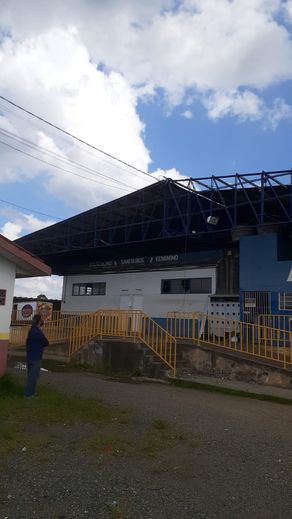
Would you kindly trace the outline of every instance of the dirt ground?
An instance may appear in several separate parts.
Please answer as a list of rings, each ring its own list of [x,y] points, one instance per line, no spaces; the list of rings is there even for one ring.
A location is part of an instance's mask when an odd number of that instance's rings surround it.
[[[14,431],[12,437],[7,428],[1,443],[10,442],[12,447],[2,452],[0,482],[0,519],[68,519],[72,518],[147,519],[194,519],[291,518],[292,501],[292,407],[231,396],[179,388],[168,385],[143,383],[135,384],[114,381],[97,375],[82,373],[42,373],[39,399],[29,403],[18,394],[10,404],[0,405],[0,421],[6,418]],[[21,381],[24,375],[15,371],[13,378]],[[60,391],[64,397],[57,396],[56,390]]]

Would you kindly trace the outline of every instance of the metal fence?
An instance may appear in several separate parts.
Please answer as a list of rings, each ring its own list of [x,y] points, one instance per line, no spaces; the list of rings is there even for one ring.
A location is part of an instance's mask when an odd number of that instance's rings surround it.
[[[51,344],[55,344],[63,342],[68,342],[69,346],[69,356],[72,357],[76,352],[89,343],[89,341],[96,337],[100,338],[105,337],[123,337],[141,341],[149,348],[172,370],[173,376],[176,374],[176,339],[162,327],[150,318],[143,311],[113,310],[100,310],[94,313],[81,313],[77,315],[67,315],[65,318],[61,317],[53,321],[46,321],[43,327],[43,331]],[[26,325],[20,326],[12,326],[10,332],[10,343],[11,347],[24,345],[27,335],[30,326]]]
[[[242,354],[252,357],[266,360],[278,367],[288,368],[292,366],[292,331],[290,331],[290,316],[283,316],[289,324],[288,330],[281,321],[274,316],[261,316],[261,321],[257,324],[228,319],[201,313],[181,312],[172,312],[167,315],[166,324],[166,330],[146,315],[143,311],[135,310],[100,310],[94,313],[81,313],[64,317],[60,313],[56,320],[44,322],[44,332],[51,344],[65,342],[69,343],[69,352],[70,358],[93,338],[112,337],[123,337],[141,341],[146,345],[171,369],[174,377],[176,373],[176,356],[177,340],[184,341],[190,341],[197,344],[207,345]],[[11,326],[10,344],[16,346],[24,345],[29,327],[27,324],[22,326]],[[282,328],[276,326],[284,325]]]
[[[191,341],[195,343],[209,345],[253,357],[264,359],[277,366],[285,368],[292,366],[292,333],[288,330],[257,324],[250,323],[218,317],[210,316],[206,314],[186,313],[181,313],[176,312],[167,314],[167,330],[175,336],[178,340]]]
[[[260,325],[269,327],[274,328],[278,328],[282,330],[292,331],[292,315],[276,314],[263,314],[258,316],[257,320]]]

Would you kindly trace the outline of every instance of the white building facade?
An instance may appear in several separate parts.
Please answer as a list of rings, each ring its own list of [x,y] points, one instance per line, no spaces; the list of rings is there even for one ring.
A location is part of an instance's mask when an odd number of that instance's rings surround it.
[[[204,312],[208,306],[210,295],[215,292],[216,280],[216,266],[206,268],[193,268],[132,272],[125,272],[90,275],[85,274],[64,277],[62,304],[62,312],[85,311],[92,312],[99,309],[137,309],[142,310],[151,317],[157,319],[164,319],[168,312],[176,311],[189,312]]]

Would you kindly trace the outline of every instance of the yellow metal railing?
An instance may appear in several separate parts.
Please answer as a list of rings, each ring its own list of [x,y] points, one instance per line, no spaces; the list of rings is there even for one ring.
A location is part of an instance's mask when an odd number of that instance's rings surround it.
[[[286,368],[292,366],[292,332],[283,329],[270,327],[259,324],[255,324],[203,314],[189,313],[188,314],[176,312],[167,314],[167,331],[175,336],[176,339],[197,342],[195,343],[210,345],[230,350],[250,356],[265,359],[279,366]]]
[[[166,330],[171,334],[177,339],[196,340],[198,335],[195,333],[195,329],[199,322],[203,322],[205,314],[201,313],[187,312],[167,312],[167,319]]]
[[[163,328],[141,311],[113,310],[100,310],[94,313],[81,313],[78,315],[68,315],[64,318],[60,318],[54,321],[47,321],[44,325],[43,330],[50,343],[54,344],[62,342],[68,342],[69,346],[69,356],[71,357],[78,351],[96,337],[126,337],[141,341],[157,355],[172,371],[174,377],[176,373],[176,339]],[[25,344],[26,337],[30,326],[11,326],[10,333],[10,346],[20,346]]]
[[[92,314],[88,314],[70,318],[72,323],[72,332],[70,343],[70,356],[71,356],[94,337],[125,337],[140,340],[158,356],[172,370],[174,377],[176,372],[176,339],[163,328],[141,311],[115,310],[100,310]]]
[[[292,331],[292,315],[274,314],[262,314],[257,317],[258,324],[269,327],[274,328],[278,328],[283,330]]]
[[[11,326],[10,329],[10,336],[9,338],[10,346],[23,346],[25,343],[28,332],[30,326]]]
[[[52,321],[46,321],[43,326],[43,331],[47,338],[50,343],[55,344],[69,341],[72,334],[71,324],[70,320],[72,319],[71,317]],[[25,344],[27,335],[31,325],[27,323],[21,326],[16,325],[10,326],[10,346],[22,346]]]

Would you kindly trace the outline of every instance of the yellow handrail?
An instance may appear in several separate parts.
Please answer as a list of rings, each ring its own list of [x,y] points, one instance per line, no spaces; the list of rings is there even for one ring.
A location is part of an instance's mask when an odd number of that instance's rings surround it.
[[[172,371],[175,377],[176,371],[176,356],[177,340],[185,340],[204,345],[209,345],[222,348],[249,356],[265,359],[277,366],[286,368],[292,366],[292,332],[288,329],[277,328],[258,323],[248,323],[232,319],[200,313],[184,312],[170,312],[167,316],[166,330],[159,325],[142,311],[136,310],[117,310],[106,309],[91,313],[81,313],[64,317],[60,315],[53,321],[47,321],[44,325],[44,332],[52,344],[63,342],[69,343],[69,353],[70,357],[96,337],[125,337],[141,341],[151,349]],[[11,326],[10,345],[24,345],[29,326]]]
[[[237,320],[229,319],[219,316],[211,316],[206,314],[171,312],[167,314],[167,327],[168,332],[174,335],[176,339],[195,342],[198,344],[204,344],[218,347],[230,350],[250,356],[265,359],[277,366],[285,368],[292,366],[292,333],[288,330],[270,327],[259,324],[248,323]]]
[[[142,311],[134,310],[99,310],[94,313],[80,313],[77,315],[68,315],[64,318],[60,317],[53,321],[46,321],[44,325],[44,332],[50,343],[68,342],[69,346],[69,356],[71,357],[78,351],[96,337],[126,337],[141,341],[147,346],[172,370],[173,376],[176,374],[176,339]],[[10,333],[10,346],[16,346],[24,345],[29,328],[27,324],[24,326],[11,326]]]
[[[258,324],[269,327],[292,331],[292,315],[278,314],[262,314],[257,317]]]

